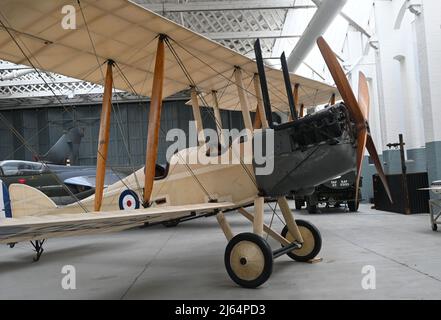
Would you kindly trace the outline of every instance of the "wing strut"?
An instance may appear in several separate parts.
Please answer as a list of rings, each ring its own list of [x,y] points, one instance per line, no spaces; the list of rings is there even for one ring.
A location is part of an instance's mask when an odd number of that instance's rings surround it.
[[[97,159],[96,180],[95,187],[94,210],[97,212],[101,210],[106,170],[106,166],[110,133],[111,106],[113,83],[113,69],[114,61],[108,59],[107,66],[103,100],[100,120],[100,124],[98,144]]]
[[[159,135],[161,111],[162,107],[162,92],[163,90],[165,57],[164,45],[165,35],[160,35],[158,41],[153,81],[148,124],[148,132],[146,154],[146,156],[144,190],[143,201],[144,199],[144,206],[148,206],[151,200],[151,197],[155,175],[155,170],[156,166]]]

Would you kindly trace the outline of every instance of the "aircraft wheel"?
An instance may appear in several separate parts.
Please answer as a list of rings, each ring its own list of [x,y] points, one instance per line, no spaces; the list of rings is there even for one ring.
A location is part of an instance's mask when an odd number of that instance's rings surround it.
[[[296,261],[301,262],[305,262],[309,261],[313,259],[317,256],[321,249],[322,244],[322,240],[321,235],[318,229],[312,224],[306,221],[302,220],[296,220],[299,230],[303,238],[304,242],[300,249],[296,249],[286,254],[291,258]],[[291,242],[295,241],[294,237],[289,233],[287,225],[285,226],[281,234],[284,237]]]
[[[433,224],[432,226],[432,230],[436,232],[438,229],[437,224]]]
[[[266,240],[256,234],[250,233],[241,233],[234,237],[227,245],[224,258],[226,268],[229,275],[236,284],[245,288],[257,288],[268,280],[272,273],[273,265],[273,254],[271,248]]]

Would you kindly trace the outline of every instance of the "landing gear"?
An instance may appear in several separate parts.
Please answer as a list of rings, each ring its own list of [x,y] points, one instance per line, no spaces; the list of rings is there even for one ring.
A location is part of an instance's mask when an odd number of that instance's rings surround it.
[[[316,227],[306,221],[294,219],[293,213],[285,197],[277,198],[277,202],[283,215],[286,226],[281,234],[272,229],[270,225],[265,224],[263,217],[264,217],[264,198],[256,198],[254,202],[254,215],[250,213],[243,208],[237,210],[241,214],[253,224],[253,233],[242,233],[235,236],[227,220],[222,212],[217,214],[217,218],[220,226],[228,242],[225,252],[224,261],[227,272],[232,280],[237,284],[245,288],[257,288],[266,282],[272,274],[273,266],[274,261],[278,258],[287,255],[296,261],[307,262],[315,258],[320,251],[322,242],[320,234]],[[263,237],[265,233],[283,246],[273,251],[268,243]]]
[[[321,235],[317,228],[312,224],[306,221],[302,220],[296,220],[297,225],[304,241],[300,248],[291,251],[286,254],[292,259],[299,262],[307,262],[313,259],[317,256],[321,249],[322,244],[322,240]],[[290,242],[294,242],[294,237],[288,232],[288,228],[289,227],[285,226],[281,234],[285,238]]]
[[[267,241],[260,236],[252,233],[241,233],[234,237],[227,245],[224,258],[226,268],[229,275],[234,282],[243,287],[248,288],[257,288],[268,280],[272,273],[273,265],[273,253]]]
[[[34,263],[35,262],[39,261],[41,256],[44,251],[43,245],[45,241],[44,238],[43,240],[39,240],[31,241],[32,246],[33,246],[36,253],[35,257],[33,259]]]

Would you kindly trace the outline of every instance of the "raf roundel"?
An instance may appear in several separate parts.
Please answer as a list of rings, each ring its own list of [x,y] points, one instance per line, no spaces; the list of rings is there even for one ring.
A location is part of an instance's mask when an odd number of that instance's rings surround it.
[[[119,198],[119,208],[122,210],[130,210],[139,209],[140,207],[140,202],[137,194],[132,190],[124,190],[126,191],[122,192]]]

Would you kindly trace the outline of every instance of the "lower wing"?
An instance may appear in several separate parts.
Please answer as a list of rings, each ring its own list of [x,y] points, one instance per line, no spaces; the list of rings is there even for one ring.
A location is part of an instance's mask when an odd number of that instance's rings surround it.
[[[192,214],[201,214],[229,210],[238,206],[229,202],[222,202],[220,203],[207,203],[194,205],[178,206],[159,207],[129,211],[97,212],[78,214],[67,214],[36,216],[26,216],[18,218],[12,218],[0,219],[0,244],[8,244],[20,242],[47,239],[52,238],[112,232],[124,230],[148,223],[155,223],[167,221],[188,216]]]

